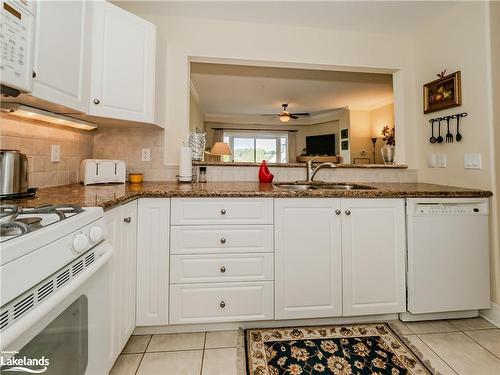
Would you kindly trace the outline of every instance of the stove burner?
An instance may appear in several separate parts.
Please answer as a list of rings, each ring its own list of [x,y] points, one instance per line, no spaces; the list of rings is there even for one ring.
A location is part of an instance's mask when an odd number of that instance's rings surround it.
[[[38,217],[30,217],[26,218],[21,218],[16,220],[15,222],[20,222],[28,226],[29,227],[40,226],[40,222],[42,221],[42,218]]]
[[[17,237],[42,228],[53,223],[58,222],[76,214],[83,212],[82,208],[76,205],[47,205],[31,208],[22,208],[16,205],[0,205],[0,237]],[[52,220],[45,222],[44,216],[52,216]]]
[[[1,236],[9,236],[20,235],[28,233],[30,231],[29,227],[25,223],[18,221],[15,222],[1,223],[0,224],[0,232]]]

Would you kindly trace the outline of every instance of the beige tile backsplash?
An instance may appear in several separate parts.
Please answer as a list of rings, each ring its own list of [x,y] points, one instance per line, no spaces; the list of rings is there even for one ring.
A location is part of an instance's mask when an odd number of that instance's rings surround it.
[[[93,153],[93,133],[64,127],[59,127],[42,123],[19,119],[10,115],[0,114],[0,148],[5,149],[18,149],[32,159],[32,167],[29,173],[29,187],[44,187],[74,183],[79,180],[79,167],[81,159],[91,158]],[[61,155],[60,162],[54,163],[50,161],[51,147],[55,144],[60,145]]]
[[[108,158],[124,160],[127,166],[127,173],[132,172],[143,172],[145,180],[154,181],[174,180],[177,173],[177,167],[169,167],[164,165],[164,130],[153,128],[124,128],[108,127],[99,129],[94,136],[94,158]],[[151,161],[147,162],[141,161],[141,154],[142,148],[147,148],[151,149]]]
[[[178,172],[178,166],[164,166],[164,130],[149,127],[141,128],[102,127],[95,131],[87,132],[22,120],[10,115],[0,114],[0,147],[8,149],[19,149],[33,159],[33,167],[29,174],[30,186],[39,188],[78,182],[80,160],[87,158],[104,158],[125,160],[128,172],[143,172],[145,181],[174,181]],[[340,169],[323,169],[318,172],[316,179],[332,182],[417,182],[417,171],[401,169]],[[258,181],[258,167],[216,166],[208,166],[207,171],[207,181]],[[275,176],[275,181],[305,180],[305,168],[272,167],[271,171]],[[61,148],[61,161],[57,163],[50,162],[51,144],[59,144]],[[141,148],[151,148],[151,162],[141,162]]]

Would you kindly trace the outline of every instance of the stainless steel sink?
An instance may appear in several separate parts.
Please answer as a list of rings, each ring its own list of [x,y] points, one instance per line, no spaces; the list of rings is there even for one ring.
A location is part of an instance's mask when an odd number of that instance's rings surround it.
[[[309,184],[291,184],[287,183],[281,184],[283,183],[278,183],[273,186],[284,189],[289,190],[301,191],[312,190],[316,190],[320,189],[317,186]]]
[[[301,191],[314,190],[370,190],[375,188],[365,185],[354,184],[342,183],[306,183],[299,182],[295,183],[277,183],[273,186],[287,190]]]

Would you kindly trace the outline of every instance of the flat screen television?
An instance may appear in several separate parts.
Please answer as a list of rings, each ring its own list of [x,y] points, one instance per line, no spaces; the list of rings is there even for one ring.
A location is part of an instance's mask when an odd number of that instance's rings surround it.
[[[335,134],[326,134],[328,135],[306,136],[306,149],[307,155],[318,155],[335,156]]]

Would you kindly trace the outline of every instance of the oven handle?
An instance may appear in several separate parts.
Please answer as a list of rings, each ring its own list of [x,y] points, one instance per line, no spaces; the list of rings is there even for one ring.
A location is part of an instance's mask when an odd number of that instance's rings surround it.
[[[68,285],[60,290],[34,309],[24,317],[7,329],[1,334],[0,347],[3,350],[42,318],[63,301],[83,284],[105,264],[109,260],[113,253],[113,248],[109,243],[103,242],[96,247],[95,251],[97,258],[93,265],[88,268],[83,272],[72,280]]]

